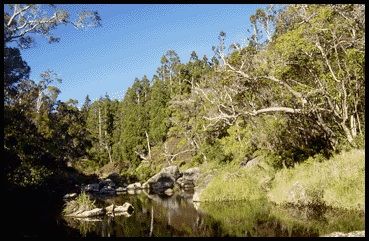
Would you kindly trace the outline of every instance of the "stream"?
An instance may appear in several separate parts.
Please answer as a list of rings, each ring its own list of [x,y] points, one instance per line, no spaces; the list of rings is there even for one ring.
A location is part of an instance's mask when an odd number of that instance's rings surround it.
[[[179,192],[170,197],[166,196],[152,195],[140,191],[132,195],[127,193],[111,197],[97,198],[96,203],[99,207],[107,206],[113,203],[119,206],[126,202],[133,204],[134,212],[129,216],[118,216],[114,217],[104,216],[99,219],[87,220],[82,220],[70,218],[57,217],[57,223],[68,231],[71,236],[78,236],[89,237],[93,236],[112,237],[141,236],[165,237],[192,236],[202,237],[235,236],[291,237],[293,236],[306,237],[318,236],[334,232],[348,232],[365,229],[365,223],[364,212],[342,210],[329,208],[325,209],[318,209],[276,206],[263,200],[235,202],[201,203],[192,203],[192,192]]]

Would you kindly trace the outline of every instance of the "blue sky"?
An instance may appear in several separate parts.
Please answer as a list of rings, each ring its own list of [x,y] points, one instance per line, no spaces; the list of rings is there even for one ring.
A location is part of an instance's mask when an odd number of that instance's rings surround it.
[[[63,84],[55,84],[62,90],[58,98],[64,101],[71,98],[79,100],[79,106],[83,104],[84,98],[88,93],[91,99],[96,99],[108,93],[111,98],[121,98],[127,88],[132,84],[135,77],[141,78],[145,74],[150,80],[160,64],[160,58],[167,50],[172,49],[177,52],[182,62],[188,62],[191,51],[195,50],[201,59],[205,53],[209,59],[213,56],[212,46],[217,45],[219,32],[223,31],[227,33],[226,45],[235,42],[244,44],[248,35],[247,30],[250,26],[249,18],[257,8],[263,7],[263,5],[214,4],[210,5],[201,4],[175,5],[169,4],[141,5],[95,4],[85,5],[80,4],[76,5],[56,5],[75,13],[84,10],[97,10],[102,18],[102,27],[80,31],[75,29],[71,26],[59,26],[53,33],[61,38],[60,43],[48,44],[45,38],[36,37],[36,46],[22,51],[22,55],[31,68],[31,79],[37,81],[41,72],[50,69],[55,71],[63,80]]]

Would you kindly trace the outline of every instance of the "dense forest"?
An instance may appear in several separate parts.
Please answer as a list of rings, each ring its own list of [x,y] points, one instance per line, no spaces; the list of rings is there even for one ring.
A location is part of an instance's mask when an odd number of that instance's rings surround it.
[[[68,12],[52,6],[52,16],[44,16],[38,5],[11,4],[4,13],[4,148],[1,171],[6,190],[12,192],[28,190],[53,190],[56,184],[66,184],[63,178],[72,179],[69,175],[77,170],[85,175],[95,174],[99,175],[106,169],[143,182],[166,166],[173,165],[189,167],[211,165],[223,168],[230,166],[237,167],[256,157],[262,157],[266,164],[275,171],[288,175],[288,170],[311,160],[322,160],[352,149],[365,149],[365,85],[364,81],[365,55],[365,6],[353,4],[337,5],[296,5],[270,6],[256,11],[250,18],[248,45],[233,44],[226,47],[226,32],[220,32],[217,46],[213,46],[214,56],[199,56],[193,51],[187,64],[182,62],[175,50],[168,50],[161,58],[156,73],[151,79],[145,75],[135,79],[122,100],[111,99],[108,94],[93,102],[87,94],[83,105],[79,109],[77,100],[62,101],[57,98],[61,91],[52,84],[60,80],[57,74],[49,70],[41,74],[41,80],[29,79],[31,68],[22,58],[22,50],[33,47],[35,33],[46,37],[50,43],[59,41],[59,37],[53,35],[52,30],[61,24],[72,25],[78,29],[100,26],[101,19],[98,12],[81,12],[74,21]],[[276,180],[282,176],[278,173]]]

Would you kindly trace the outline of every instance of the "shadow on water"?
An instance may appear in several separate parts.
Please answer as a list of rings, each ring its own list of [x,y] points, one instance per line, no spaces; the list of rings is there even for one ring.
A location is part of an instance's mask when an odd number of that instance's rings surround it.
[[[106,237],[113,236],[169,236],[265,236],[285,237],[292,236],[317,236],[337,231],[346,232],[364,229],[364,216],[362,212],[327,209],[318,211],[307,208],[285,207],[275,206],[263,200],[252,201],[212,203],[203,203],[195,205],[192,202],[192,194],[184,192],[176,193],[172,197],[152,195],[142,192],[134,195],[124,194],[109,198],[96,200],[99,206],[106,206],[112,204],[121,205],[125,202],[131,203],[135,209],[131,216],[105,217],[98,221],[86,221],[68,218],[64,221],[72,228],[78,230],[82,236],[102,236]]]

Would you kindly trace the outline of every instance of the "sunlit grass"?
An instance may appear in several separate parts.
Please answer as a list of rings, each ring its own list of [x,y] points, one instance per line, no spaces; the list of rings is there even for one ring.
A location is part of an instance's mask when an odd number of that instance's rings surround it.
[[[240,168],[239,165],[229,165],[216,171],[213,178],[208,185],[205,190],[201,193],[200,198],[201,201],[225,201],[248,200],[254,200],[264,198],[266,197],[266,184],[272,175],[272,170],[261,163],[260,166],[256,166],[249,168]]]
[[[272,188],[268,194],[269,199],[275,203],[280,204],[288,202],[292,202],[290,190],[294,184],[298,183],[305,189],[307,194],[305,198],[310,200],[293,200],[296,201],[308,201],[318,197],[313,197],[308,194],[321,193],[321,201],[328,206],[345,208],[350,209],[364,209],[365,187],[364,179],[365,175],[364,150],[358,150],[356,149],[333,156],[331,159],[319,162],[312,158],[306,162],[298,165],[290,169],[284,169],[276,173]]]

